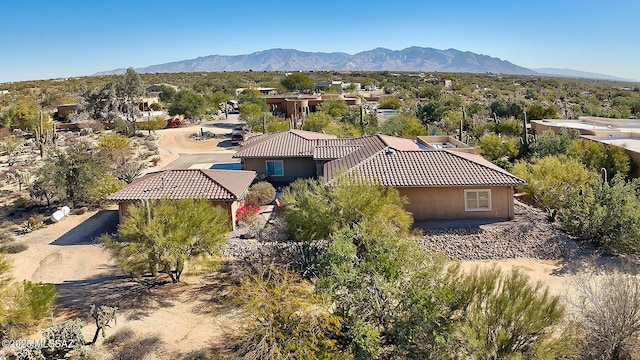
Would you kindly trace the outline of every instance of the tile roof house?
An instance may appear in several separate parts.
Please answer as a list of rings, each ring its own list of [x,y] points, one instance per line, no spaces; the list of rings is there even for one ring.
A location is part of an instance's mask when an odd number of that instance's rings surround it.
[[[242,169],[254,171],[273,183],[288,183],[300,178],[315,177],[317,172],[316,162],[313,158],[314,150],[319,140],[337,139],[337,136],[300,130],[290,130],[251,137],[245,141],[241,150],[233,156],[241,159]]]
[[[228,212],[231,223],[235,226],[235,212],[244,198],[247,190],[256,177],[256,173],[252,171],[193,169],[185,169],[181,170],[169,170],[146,174],[108,197],[105,201],[118,203],[120,222],[126,215],[128,205],[146,200],[173,199],[189,199],[202,198],[210,200],[213,204],[225,208]]]
[[[304,158],[308,165],[303,177],[323,177],[330,183],[340,174],[362,177],[377,181],[384,185],[396,188],[408,201],[405,208],[413,214],[415,220],[477,218],[494,218],[509,219],[514,217],[513,202],[514,186],[524,185],[523,181],[478,155],[444,150],[426,150],[412,140],[378,134],[354,139],[339,139],[305,134],[308,140],[302,149],[298,141],[288,146],[285,140],[294,138],[278,133],[266,135],[264,139],[256,139],[260,148],[248,143],[236,156],[242,159],[244,165],[276,160],[281,153],[283,162],[294,152],[298,159]],[[296,173],[293,163],[283,164],[282,171]],[[312,172],[311,163],[315,163],[315,173]],[[269,141],[277,136],[279,141]],[[247,161],[249,153],[251,162]]]

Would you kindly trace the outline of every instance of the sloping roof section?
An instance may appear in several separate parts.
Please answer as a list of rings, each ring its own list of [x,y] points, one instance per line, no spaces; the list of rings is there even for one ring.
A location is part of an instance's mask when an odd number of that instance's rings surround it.
[[[336,139],[335,135],[324,134],[300,130],[289,130],[270,134],[265,134],[248,139],[241,150],[236,153],[233,157],[238,158],[264,158],[275,157],[279,158],[296,157],[312,157],[314,148],[318,140],[323,139]]]
[[[146,174],[110,196],[106,200],[112,202],[120,202],[160,199],[178,199],[201,198],[217,201],[233,201],[241,198],[256,176],[254,171],[227,170],[195,169],[185,169],[183,170],[169,170]]]
[[[360,146],[340,145],[336,145],[334,146],[318,146],[314,147],[313,154],[313,160],[332,160],[341,158],[356,150]]]
[[[468,156],[444,150],[419,151],[399,151],[388,147],[376,153],[352,167],[348,168],[349,173],[356,174],[365,178],[379,181],[382,185],[396,187],[486,186],[516,186],[523,185],[524,181],[478,156]]]
[[[388,148],[392,148],[396,150],[421,150],[416,143],[409,139],[399,138],[378,134],[376,135],[366,136],[354,139],[352,139],[352,145],[358,148],[342,157],[329,162],[324,165],[324,173],[328,180],[337,172],[341,169],[349,169],[353,167],[377,153]]]

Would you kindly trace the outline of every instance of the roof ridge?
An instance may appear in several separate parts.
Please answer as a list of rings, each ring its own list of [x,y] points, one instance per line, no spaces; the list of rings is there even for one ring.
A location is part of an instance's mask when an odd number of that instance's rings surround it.
[[[203,174],[208,178],[214,182],[225,190],[230,194],[233,196],[234,196],[238,197],[239,196],[230,190],[225,186],[211,176],[207,171],[214,171],[211,169],[193,169],[199,171]]]
[[[380,153],[386,152],[391,148],[392,150],[393,148],[389,146],[385,146],[387,147],[382,148],[377,151],[373,152],[372,154],[365,158],[359,161],[353,166],[348,170],[363,166],[363,164],[367,162],[372,161],[373,158],[377,157]],[[399,150],[398,150],[394,149],[394,151],[401,151]]]

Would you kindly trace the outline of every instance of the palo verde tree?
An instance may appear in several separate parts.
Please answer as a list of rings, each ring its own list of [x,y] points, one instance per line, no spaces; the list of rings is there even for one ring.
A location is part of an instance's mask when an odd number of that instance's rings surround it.
[[[580,133],[576,130],[561,129],[558,133],[552,130],[547,130],[537,135],[536,135],[534,143],[529,144],[529,151],[528,155],[532,158],[536,157],[541,158],[552,155],[558,155],[565,154],[569,146],[575,139],[579,138]]]
[[[139,277],[146,274],[166,273],[174,283],[178,281],[189,263],[213,264],[224,244],[224,234],[232,228],[226,211],[213,205],[206,199],[190,199],[172,200],[164,199],[162,200],[143,202],[129,207],[127,216],[118,229],[117,240],[107,235],[103,239],[119,267],[125,271]]]

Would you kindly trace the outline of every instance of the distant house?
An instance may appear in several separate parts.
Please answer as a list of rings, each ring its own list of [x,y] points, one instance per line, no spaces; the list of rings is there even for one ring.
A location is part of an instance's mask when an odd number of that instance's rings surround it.
[[[289,130],[280,132],[256,136],[246,139],[242,148],[233,157],[241,159],[242,169],[253,171],[266,177],[271,183],[288,183],[300,178],[316,177],[317,173],[317,166],[313,156],[318,139],[336,139],[337,136],[300,130]]]
[[[316,82],[314,87],[316,91],[327,91],[331,88],[333,88],[336,90],[342,91],[344,87],[343,86],[343,82],[341,81],[333,80],[329,80],[327,81],[322,81]]]
[[[270,182],[289,182],[299,178],[312,178],[323,177],[330,183],[340,174],[347,176],[362,176],[398,190],[408,201],[406,207],[413,215],[415,220],[443,219],[486,218],[509,219],[514,217],[513,196],[515,186],[524,185],[523,181],[478,155],[458,151],[438,150],[428,150],[412,140],[377,134],[353,139],[338,139],[330,135],[292,130],[284,132],[262,135],[249,140],[235,156],[241,158],[243,168],[265,173]]]
[[[353,96],[347,96],[340,94],[316,94],[314,95],[285,95],[265,96],[263,97],[272,113],[275,115],[283,116],[288,119],[302,119],[307,115],[316,111],[324,102],[336,100],[344,101],[347,106],[359,106],[361,103],[361,98]]]
[[[252,171],[224,170],[196,169],[185,169],[183,170],[170,170],[151,173],[145,175],[108,197],[105,201],[118,203],[120,222],[127,217],[127,208],[133,204],[149,200],[168,199],[172,200],[185,199],[206,199],[211,201],[214,205],[222,207],[228,212],[231,224],[235,227],[235,212],[241,205],[247,190],[257,175]]]

